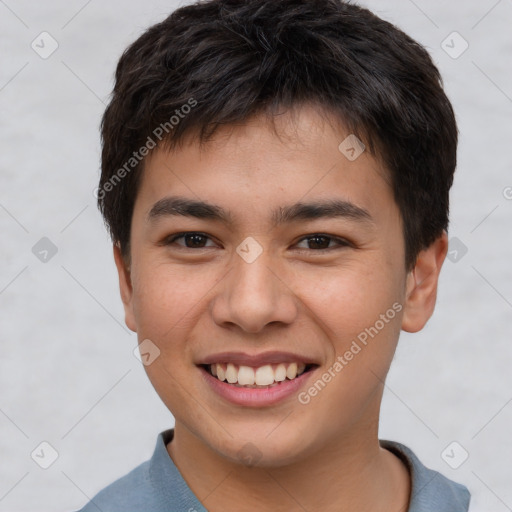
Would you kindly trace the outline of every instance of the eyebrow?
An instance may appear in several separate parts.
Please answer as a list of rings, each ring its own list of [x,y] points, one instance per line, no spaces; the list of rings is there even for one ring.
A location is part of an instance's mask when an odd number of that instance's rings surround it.
[[[329,199],[305,203],[301,202],[278,208],[272,212],[271,221],[273,227],[294,222],[312,220],[323,218],[343,218],[373,225],[374,221],[368,211],[348,201],[339,199]],[[157,201],[147,215],[147,221],[151,224],[161,217],[181,216],[220,222],[227,224],[233,224],[233,216],[230,212],[217,205],[202,201],[175,196],[168,196]]]

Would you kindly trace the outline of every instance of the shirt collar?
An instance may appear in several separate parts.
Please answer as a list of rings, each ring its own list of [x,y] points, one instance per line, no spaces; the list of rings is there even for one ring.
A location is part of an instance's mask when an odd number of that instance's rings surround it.
[[[467,512],[470,500],[470,495],[467,488],[446,478],[439,473],[425,467],[408,447],[396,442],[384,440],[380,440],[380,445],[400,458],[410,471],[412,485],[410,503],[408,512]],[[154,452],[150,461],[149,476],[155,491],[162,494],[167,502],[176,504],[176,510],[202,512],[207,512],[188,486],[167,451],[166,445],[173,439],[174,429],[169,429],[159,434]]]

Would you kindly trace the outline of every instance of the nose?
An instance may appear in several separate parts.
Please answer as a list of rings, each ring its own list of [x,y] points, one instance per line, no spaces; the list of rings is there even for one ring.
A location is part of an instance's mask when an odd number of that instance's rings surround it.
[[[232,269],[220,283],[219,293],[213,298],[212,313],[215,323],[220,326],[236,325],[246,333],[258,333],[266,326],[270,324],[291,324],[296,319],[298,310],[297,304],[298,299],[291,289],[283,272],[276,263],[272,264],[271,258],[264,252],[256,260],[249,263],[239,256],[235,255]]]

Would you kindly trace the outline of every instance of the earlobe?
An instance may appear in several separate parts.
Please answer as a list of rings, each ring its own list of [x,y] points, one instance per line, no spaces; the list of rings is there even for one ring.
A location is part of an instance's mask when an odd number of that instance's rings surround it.
[[[423,328],[433,313],[436,301],[438,281],[441,268],[446,256],[448,248],[448,240],[447,233],[444,231],[442,235],[435,240],[430,246],[419,253],[414,268],[408,273],[406,284],[404,307],[404,313],[402,319],[402,330],[409,332],[417,332]]]
[[[131,279],[131,273],[122,255],[121,250],[118,244],[114,244],[113,247],[114,258],[116,266],[118,272],[120,293],[124,308],[125,314],[125,322],[129,329],[135,332],[137,332],[134,314],[133,313],[133,289]]]

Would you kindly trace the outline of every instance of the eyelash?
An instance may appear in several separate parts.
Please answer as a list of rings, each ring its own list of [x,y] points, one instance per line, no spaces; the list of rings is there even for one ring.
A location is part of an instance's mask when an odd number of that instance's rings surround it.
[[[301,238],[297,243],[316,238],[324,238],[329,239],[329,244],[331,240],[339,245],[336,247],[330,247],[322,249],[299,249],[299,252],[324,252],[347,247],[355,247],[350,242],[342,238],[336,237],[322,233],[315,233]],[[187,236],[192,236],[196,235],[212,240],[207,234],[200,232],[182,232],[170,236],[163,240],[162,245],[167,246],[172,244],[176,241]],[[194,250],[193,247],[180,246],[180,248],[187,250]],[[199,247],[198,249],[207,249],[210,247]]]

